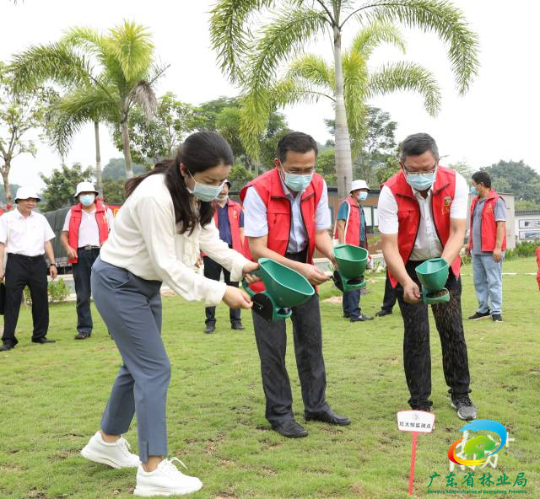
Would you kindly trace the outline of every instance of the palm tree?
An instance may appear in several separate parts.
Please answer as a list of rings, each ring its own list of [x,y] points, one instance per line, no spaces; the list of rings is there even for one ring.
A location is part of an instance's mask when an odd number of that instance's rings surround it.
[[[152,116],[156,107],[156,98],[153,87],[156,80],[162,75],[166,68],[159,68],[154,62],[154,48],[147,29],[126,20],[123,25],[111,29],[106,36],[87,28],[72,28],[59,42],[47,45],[35,46],[14,57],[11,69],[20,88],[32,88],[47,80],[51,80],[60,84],[75,92],[76,99],[69,99],[67,109],[75,108],[75,114],[71,125],[81,124],[80,120],[85,116],[96,123],[97,116],[95,110],[106,110],[106,116],[112,116],[121,129],[123,140],[123,150],[126,166],[126,178],[133,177],[128,123],[131,110],[137,105],[144,111],[148,118]]]
[[[360,31],[353,40],[350,50],[343,54],[342,59],[344,82],[344,99],[353,159],[360,154],[366,133],[368,107],[367,100],[376,95],[382,95],[397,91],[416,91],[424,97],[424,107],[431,116],[435,116],[440,109],[441,99],[440,90],[432,73],[418,64],[402,62],[385,65],[377,71],[370,73],[368,69],[368,61],[375,48],[382,43],[391,43],[405,52],[405,41],[400,31],[391,25],[375,22]],[[271,93],[274,106],[283,106],[296,103],[317,101],[323,98],[329,99],[335,106],[335,79],[334,68],[319,56],[307,54],[293,60],[283,78],[277,81]],[[252,126],[249,120],[260,118],[244,114],[244,129],[248,133]],[[253,147],[257,147],[258,142],[246,134],[243,139]]]
[[[345,103],[345,86],[342,51],[342,35],[344,28],[353,22],[368,25],[375,21],[386,24],[399,24],[435,33],[449,46],[448,54],[459,92],[465,94],[478,70],[477,37],[468,27],[461,11],[445,0],[374,0],[364,3],[354,0],[219,0],[212,11],[211,28],[212,45],[217,51],[222,71],[226,73],[232,82],[239,84],[246,94],[246,115],[261,117],[252,123],[250,134],[259,133],[265,126],[264,120],[272,106],[274,84],[279,78],[280,66],[302,51],[306,44],[324,32],[331,35],[333,46],[333,61],[335,112],[336,165],[339,195],[344,198],[347,190],[346,186],[352,177],[352,165],[350,139]],[[257,27],[250,30],[251,23]]]

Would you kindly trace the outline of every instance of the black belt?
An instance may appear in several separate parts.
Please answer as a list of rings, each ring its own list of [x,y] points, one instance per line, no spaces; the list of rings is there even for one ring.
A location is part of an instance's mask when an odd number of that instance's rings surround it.
[[[8,258],[23,259],[23,260],[32,261],[39,261],[44,259],[44,255],[30,256],[18,254],[8,253]]]
[[[291,260],[303,263],[307,263],[308,248],[306,247],[305,249],[297,253],[287,253],[286,252],[285,257]]]
[[[79,246],[78,251],[83,250],[90,251],[95,250],[99,250],[100,248],[99,246],[85,245],[87,246],[80,247]]]

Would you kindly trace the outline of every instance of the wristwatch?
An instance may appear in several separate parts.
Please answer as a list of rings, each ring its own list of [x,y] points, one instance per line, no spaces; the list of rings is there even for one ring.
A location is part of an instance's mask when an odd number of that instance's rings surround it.
[[[49,269],[52,265],[53,266],[57,268],[57,264],[55,263],[50,263],[48,267]]]

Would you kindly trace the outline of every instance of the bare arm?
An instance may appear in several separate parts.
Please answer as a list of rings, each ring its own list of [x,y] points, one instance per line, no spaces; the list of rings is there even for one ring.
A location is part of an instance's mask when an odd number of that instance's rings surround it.
[[[266,235],[259,237],[247,237],[247,239],[252,257],[257,261],[261,258],[270,258],[300,273],[309,280],[311,284],[317,285],[320,284],[328,279],[324,273],[312,265],[291,260],[268,248],[267,244],[268,236]]]
[[[506,221],[496,221],[497,228],[496,239],[495,247],[493,253],[493,257],[496,262],[499,262],[502,258],[502,246],[504,238],[506,231]]]
[[[50,241],[46,241],[44,246],[45,252],[51,266],[49,272],[52,279],[55,279],[57,275],[57,269],[53,250],[52,245]]]
[[[5,247],[5,243],[0,243],[0,280],[2,280],[3,279],[5,274],[4,267],[4,259]]]
[[[73,248],[69,245],[68,238],[68,231],[62,231],[61,233],[60,240],[63,247],[66,252],[69,259],[74,259],[78,258],[77,249],[78,248]]]
[[[239,235],[242,246],[245,244],[244,228],[239,228]]]
[[[346,223],[345,220],[337,220],[337,231],[339,244],[343,244],[345,241],[345,227]]]
[[[316,248],[320,253],[331,261],[334,266],[338,266],[334,255],[334,248],[332,240],[327,229],[322,229],[320,230],[316,230],[315,243]]]
[[[450,232],[448,240],[443,250],[441,257],[447,261],[450,266],[458,255],[464,243],[465,232],[466,228],[466,219],[456,219],[450,218]]]

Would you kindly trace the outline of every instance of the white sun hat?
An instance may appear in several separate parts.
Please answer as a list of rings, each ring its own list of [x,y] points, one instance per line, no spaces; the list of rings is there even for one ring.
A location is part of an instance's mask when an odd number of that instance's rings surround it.
[[[17,190],[17,194],[15,198],[15,202],[16,204],[18,200],[23,200],[31,198],[37,199],[38,203],[42,199],[39,197],[34,189],[30,187],[21,187]]]
[[[370,190],[365,180],[354,180],[353,182],[352,180],[350,191],[348,192],[353,192],[353,191],[361,189],[365,189]]]
[[[99,194],[98,193],[91,182],[85,181],[78,184],[77,185],[75,197],[79,196],[80,193],[85,192],[93,192],[97,195]]]

